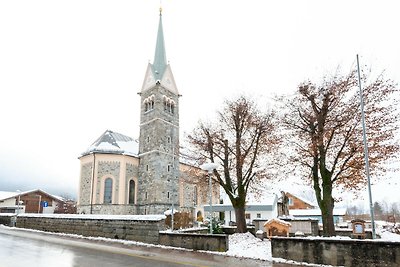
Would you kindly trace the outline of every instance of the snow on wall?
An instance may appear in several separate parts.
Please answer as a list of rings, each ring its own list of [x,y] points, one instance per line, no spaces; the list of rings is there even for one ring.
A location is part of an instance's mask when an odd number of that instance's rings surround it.
[[[142,221],[158,221],[162,220],[166,218],[164,215],[105,215],[83,214],[19,214],[18,217],[52,218],[71,219],[79,219],[102,220],[121,220]]]

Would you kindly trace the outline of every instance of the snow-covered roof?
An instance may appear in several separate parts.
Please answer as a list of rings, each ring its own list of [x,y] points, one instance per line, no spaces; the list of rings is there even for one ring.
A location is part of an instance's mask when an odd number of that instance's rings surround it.
[[[297,198],[303,202],[311,206],[312,206],[316,207],[317,205],[317,204],[305,198],[298,195],[299,194],[294,194],[290,192],[286,192]]]
[[[62,197],[56,196],[48,193],[42,190],[38,189],[32,189],[34,190],[30,190],[22,192],[16,192],[0,191],[0,200],[4,200],[17,197],[19,195],[21,196],[35,192],[40,192],[49,196],[50,197],[63,202],[65,201]]]
[[[265,221],[264,226],[268,225],[275,222],[275,223],[287,226],[291,226],[291,223],[280,219],[278,218],[271,218],[273,219],[269,219],[266,223]]]
[[[259,192],[255,193],[249,192],[246,196],[246,205],[276,205],[278,198],[276,194],[267,192],[266,190],[260,190]],[[221,200],[222,198],[224,204],[228,204],[231,205],[231,202],[229,197],[223,190],[221,193]]]
[[[138,157],[139,144],[138,141],[130,137],[110,130],[106,130],[86,151],[80,155],[83,156],[94,153],[120,154]]]
[[[319,209],[290,209],[289,212],[290,215],[297,216],[321,216],[321,210]],[[346,213],[347,209],[345,208],[335,208],[333,211],[333,215],[336,216],[344,216]]]
[[[276,209],[277,203],[277,197],[276,195],[269,196],[271,197],[260,202],[246,202],[246,203],[245,207],[246,211],[271,211],[275,209]],[[212,207],[213,211],[218,212],[231,211],[235,210],[234,209],[228,197],[228,202],[225,204],[213,204]],[[209,211],[210,209],[209,205],[204,205],[204,209],[205,211]]]
[[[16,197],[17,196],[19,196],[17,195],[21,193],[16,192],[0,191],[0,201],[3,200],[4,200]]]

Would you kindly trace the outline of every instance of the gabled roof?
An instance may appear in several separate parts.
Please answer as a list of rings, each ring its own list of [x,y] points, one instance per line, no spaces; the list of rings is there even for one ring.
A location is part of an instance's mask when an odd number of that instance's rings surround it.
[[[89,155],[90,154],[95,153],[118,154],[128,155],[138,157],[138,141],[130,137],[110,130],[106,130],[86,151],[81,154],[81,156]]]
[[[0,201],[12,198],[17,198],[15,197],[21,196],[35,192],[39,192],[48,196],[56,200],[64,202],[66,201],[61,197],[50,194],[42,190],[38,189],[32,189],[34,190],[30,190],[22,192],[16,192],[0,191]]]
[[[304,198],[290,192],[285,192],[295,197],[305,203],[311,206],[316,207],[317,207],[317,204]]]

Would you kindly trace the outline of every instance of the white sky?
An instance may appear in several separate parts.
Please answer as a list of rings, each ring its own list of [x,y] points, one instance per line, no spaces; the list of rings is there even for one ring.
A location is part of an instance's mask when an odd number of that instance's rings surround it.
[[[153,60],[158,22],[159,0],[133,1],[55,1],[28,1],[0,1],[0,127],[0,190],[24,190],[39,188],[55,193],[77,195],[79,176],[79,155],[107,129],[137,138],[139,134],[139,93],[148,62]],[[167,53],[179,91],[183,96],[180,100],[181,135],[192,130],[199,120],[212,117],[225,98],[243,93],[259,98],[262,106],[273,93],[292,92],[300,82],[309,78],[316,79],[335,70],[339,64],[345,72],[355,65],[356,53],[360,54],[361,65],[367,64],[378,72],[385,69],[387,76],[400,82],[400,39],[398,35],[400,5],[395,1],[294,1],[236,0],[224,1],[164,0],[162,4],[164,33]]]

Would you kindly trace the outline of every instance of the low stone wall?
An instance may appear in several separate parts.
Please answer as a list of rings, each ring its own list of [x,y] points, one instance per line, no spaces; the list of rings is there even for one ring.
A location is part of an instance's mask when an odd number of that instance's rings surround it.
[[[43,231],[76,234],[86,236],[103,237],[119,239],[123,239],[149,243],[158,244],[159,238],[159,231],[165,230],[165,216],[161,215],[120,215],[116,216],[110,215],[85,215],[55,214],[49,215],[39,214],[20,214],[17,219],[17,227],[22,228],[34,229]]]
[[[389,242],[374,240],[327,239],[321,238],[312,239],[308,238],[295,238],[273,237],[271,241],[272,251],[272,257],[317,264],[322,264],[338,266],[369,266],[373,267],[400,266],[400,242]]]
[[[353,230],[351,229],[335,229],[335,232],[337,236],[341,236],[352,237]],[[372,230],[370,229],[366,229],[365,232],[365,238],[368,239],[372,239]],[[319,230],[319,236],[323,236],[323,231],[321,230]]]
[[[138,209],[137,205],[133,205],[131,204],[127,205],[117,204],[111,204],[107,205],[99,204],[94,204],[92,205],[82,205],[78,206],[77,213],[80,214],[107,214],[122,215],[126,214],[133,215],[138,214]]]
[[[4,214],[0,214],[0,224],[6,225],[7,226],[11,226],[12,222],[12,218],[14,217],[15,219],[15,214],[6,213]]]
[[[236,233],[237,231],[237,227],[235,226],[221,226],[221,228],[224,234],[226,234],[231,235]],[[247,226],[247,231],[251,233],[255,236],[256,232],[255,227],[251,226]]]
[[[200,250],[215,251],[224,252],[229,249],[228,244],[228,235],[216,234],[211,235],[207,234],[183,233],[163,232],[159,232],[159,239],[160,245],[178,247],[196,250]]]

